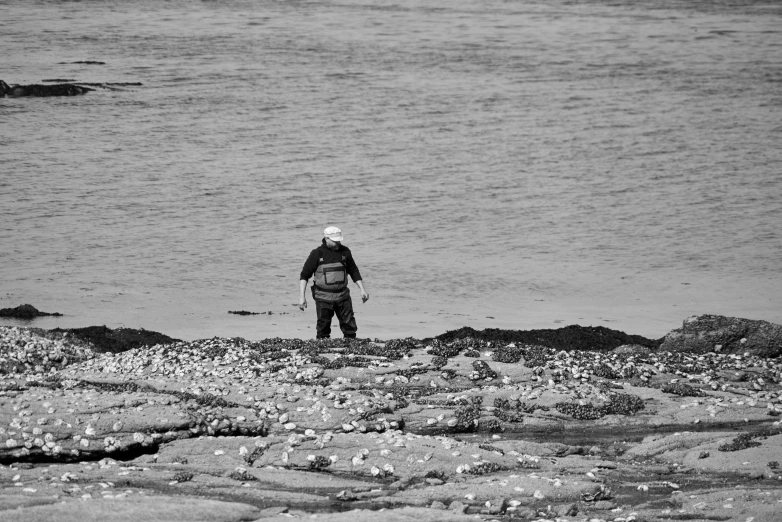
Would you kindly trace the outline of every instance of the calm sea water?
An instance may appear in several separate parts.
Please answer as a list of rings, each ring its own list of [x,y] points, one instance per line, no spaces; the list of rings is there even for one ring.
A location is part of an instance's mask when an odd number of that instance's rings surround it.
[[[41,327],[102,325],[150,328],[187,339],[220,335],[254,338],[313,336],[314,308],[301,312],[295,307],[300,267],[328,224],[342,226],[372,298],[366,305],[356,304],[361,337],[431,336],[456,327],[553,328],[567,324],[600,325],[658,338],[693,313],[715,313],[782,322],[782,8],[777,2],[696,0],[654,1],[345,0],[341,1],[4,1],[0,2],[1,78],[12,85],[66,78],[83,82],[142,82],[141,86],[97,90],[83,97],[0,99],[0,308],[26,303],[67,316],[32,322]],[[228,315],[229,309],[273,313],[249,317]]]

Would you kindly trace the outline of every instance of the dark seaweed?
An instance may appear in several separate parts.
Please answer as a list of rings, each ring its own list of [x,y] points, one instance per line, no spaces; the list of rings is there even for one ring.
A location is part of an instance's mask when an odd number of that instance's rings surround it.
[[[541,345],[560,350],[593,350],[608,351],[623,345],[635,344],[655,349],[662,343],[662,339],[654,340],[637,335],[633,335],[599,326],[595,327],[588,326],[571,325],[560,329],[522,330],[507,330],[491,328],[479,331],[469,327],[464,327],[460,329],[447,332],[436,337],[436,339],[447,343],[464,338],[469,338],[491,342]]]

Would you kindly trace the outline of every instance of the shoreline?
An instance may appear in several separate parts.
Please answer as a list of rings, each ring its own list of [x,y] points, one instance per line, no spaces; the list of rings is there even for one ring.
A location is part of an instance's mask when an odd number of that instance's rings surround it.
[[[367,304],[354,302],[360,336],[371,338],[433,337],[446,331],[468,326],[475,328],[532,329],[556,328],[567,325],[602,326],[651,338],[660,338],[691,315],[709,313],[733,317],[744,317],[782,323],[772,286],[749,303],[699,284],[697,299],[693,297],[693,286],[682,286],[651,294],[618,296],[613,294],[593,295],[546,296],[533,294],[521,296],[515,301],[495,300],[488,295],[463,301],[427,299],[427,296],[385,295],[378,289]],[[168,296],[149,294],[124,288],[99,288],[92,292],[73,294],[70,289],[58,286],[54,288],[13,288],[0,299],[0,308],[12,308],[28,302],[48,312],[64,313],[63,317],[40,317],[31,324],[0,319],[0,325],[31,326],[45,328],[77,328],[95,325],[148,329],[186,340],[214,337],[241,337],[249,339],[280,338],[311,338],[315,336],[315,312],[312,305],[304,311],[297,310],[294,295],[267,299],[251,292],[228,296],[217,296],[178,292]],[[243,316],[229,314],[233,310],[249,310],[263,315]]]

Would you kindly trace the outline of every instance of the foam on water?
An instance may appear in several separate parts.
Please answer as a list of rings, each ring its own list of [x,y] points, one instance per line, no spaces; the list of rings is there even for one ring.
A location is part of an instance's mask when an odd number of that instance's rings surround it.
[[[311,337],[315,313],[296,310],[298,271],[326,225],[342,226],[373,297],[366,306],[357,305],[361,336],[433,335],[459,326],[532,328],[596,324],[659,337],[692,313],[716,313],[782,322],[782,183],[780,153],[782,90],[780,7],[760,2],[571,3],[429,2],[110,2],[8,2],[0,25],[5,82],[25,84],[66,77],[85,82],[142,82],[144,86],[92,92],[80,98],[0,99],[3,124],[0,187],[0,307],[29,303],[68,316],[37,321],[42,327],[101,324],[151,328],[183,339],[218,335]],[[236,318],[227,310],[273,311],[274,315]],[[104,66],[71,63],[82,60],[104,61]]]

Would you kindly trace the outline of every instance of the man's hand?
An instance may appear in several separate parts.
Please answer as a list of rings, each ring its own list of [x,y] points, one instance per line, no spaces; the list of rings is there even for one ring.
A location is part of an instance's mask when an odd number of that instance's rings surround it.
[[[301,279],[299,286],[299,308],[303,311],[307,307],[306,294],[306,289],[308,281]]]
[[[362,279],[357,281],[355,281],[361,292],[362,302],[365,303],[369,298],[369,296],[364,287]]]

